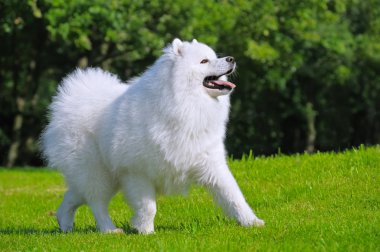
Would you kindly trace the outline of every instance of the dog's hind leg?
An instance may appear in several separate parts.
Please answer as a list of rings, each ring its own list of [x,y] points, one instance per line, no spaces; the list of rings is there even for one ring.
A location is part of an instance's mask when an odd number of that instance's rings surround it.
[[[133,227],[140,233],[145,234],[149,234],[154,232],[154,219],[156,212],[156,193],[153,185],[148,179],[141,176],[137,176],[127,175],[122,180],[122,189],[124,194],[127,201],[134,211],[134,215],[131,222]]]
[[[95,218],[97,226],[97,228],[100,232],[107,233],[123,233],[123,230],[115,226],[110,218],[108,210],[108,202],[100,201],[93,201],[95,202],[90,202],[89,205]]]
[[[69,232],[73,230],[74,224],[74,219],[75,213],[77,209],[80,205],[84,204],[84,200],[75,190],[71,189],[70,189],[65,193],[64,198],[58,210],[56,215],[60,228],[63,232]]]
[[[57,214],[58,220],[62,230],[65,231],[72,231],[74,214],[77,207],[82,204],[87,204],[90,208],[95,218],[97,228],[100,232],[107,233],[123,233],[123,230],[115,227],[109,215],[108,206],[111,199],[117,191],[118,187],[117,180],[113,179],[112,175],[101,166],[86,160],[87,167],[84,163],[80,170],[76,172],[76,176],[66,176],[66,182],[69,186],[70,190],[66,194]]]
[[[99,169],[93,178],[89,173],[89,181],[87,181],[86,192],[86,202],[89,206],[95,218],[96,222],[97,228],[100,232],[107,233],[123,233],[123,230],[116,227],[113,223],[109,215],[108,206],[111,199],[115,194],[117,190],[116,182],[109,173],[104,170]]]

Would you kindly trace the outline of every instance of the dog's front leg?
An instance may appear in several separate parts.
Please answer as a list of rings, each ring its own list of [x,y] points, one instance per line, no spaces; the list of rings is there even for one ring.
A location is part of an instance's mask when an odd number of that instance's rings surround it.
[[[215,199],[225,212],[228,215],[236,219],[241,225],[246,226],[264,226],[264,221],[258,218],[254,213],[246,201],[242,193],[228,167],[226,163],[221,163],[215,167],[207,167],[200,179],[200,183],[205,185],[210,191],[213,195]]]

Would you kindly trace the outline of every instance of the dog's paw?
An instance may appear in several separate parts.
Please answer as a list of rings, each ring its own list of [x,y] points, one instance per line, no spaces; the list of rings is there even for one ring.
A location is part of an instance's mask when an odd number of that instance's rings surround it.
[[[238,216],[237,221],[238,219],[239,224],[246,227],[263,227],[265,224],[265,222],[257,217],[252,211],[250,211],[245,214],[247,215],[242,215]]]
[[[256,218],[253,222],[252,226],[257,227],[261,227],[265,226],[265,222],[262,220],[258,218]]]
[[[154,228],[152,226],[148,225],[146,226],[133,226],[133,228],[137,233],[145,235],[152,234],[154,233]]]
[[[120,228],[114,228],[116,229],[108,230],[104,231],[104,233],[111,234],[124,234],[124,230]]]
[[[73,232],[74,226],[72,225],[60,225],[60,228],[61,232],[68,233]]]
[[[58,215],[57,216],[56,215],[57,221],[59,225],[60,230],[65,233],[72,232],[74,228],[74,223],[70,221],[65,220],[65,219]]]
[[[256,217],[257,218],[254,218],[249,220],[239,221],[239,224],[246,227],[261,227],[265,226],[265,222],[262,220]]]

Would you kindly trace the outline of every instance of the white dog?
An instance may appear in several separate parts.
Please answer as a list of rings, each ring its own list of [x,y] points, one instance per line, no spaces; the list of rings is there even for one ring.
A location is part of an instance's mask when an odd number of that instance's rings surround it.
[[[50,166],[55,167],[63,173],[69,188],[57,212],[57,218],[62,231],[69,231],[73,230],[74,214],[79,205],[85,204],[89,205],[95,217],[98,229],[102,232],[123,232],[112,223],[107,209],[110,200],[120,188],[124,194],[126,199],[134,211],[132,225],[140,233],[146,234],[154,232],[154,219],[156,212],[156,197],[161,194],[184,192],[194,182],[207,187],[225,212],[237,220],[242,226],[263,226],[264,222],[255,215],[245,200],[227,165],[224,144],[225,133],[229,110],[229,95],[236,85],[228,81],[226,76],[234,71],[236,63],[233,57],[218,58],[213,50],[206,45],[194,40],[190,43],[176,39],[164,49],[163,54],[154,64],[139,77],[133,79],[126,85],[113,75],[98,69],[77,70],[64,79],[50,107],[51,119],[41,138],[44,154]]]

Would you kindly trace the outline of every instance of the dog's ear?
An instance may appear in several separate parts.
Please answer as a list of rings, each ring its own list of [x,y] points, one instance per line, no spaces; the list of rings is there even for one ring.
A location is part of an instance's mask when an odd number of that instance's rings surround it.
[[[194,40],[193,38],[192,43],[198,43],[198,42],[195,38]]]
[[[179,55],[183,54],[182,53],[183,43],[180,39],[176,38],[175,38],[172,43],[172,49],[174,53],[174,54]]]

